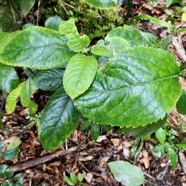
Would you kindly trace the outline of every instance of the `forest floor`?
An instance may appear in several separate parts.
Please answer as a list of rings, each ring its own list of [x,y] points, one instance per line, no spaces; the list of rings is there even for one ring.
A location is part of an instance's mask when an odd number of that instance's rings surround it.
[[[5,128],[0,128],[0,139],[3,143],[5,149],[9,143],[20,139],[22,143],[19,145],[20,153],[12,160],[6,161],[2,159],[0,154],[0,164],[6,164],[11,165],[15,173],[23,173],[23,186],[63,186],[67,185],[64,178],[67,175],[71,172],[84,174],[84,181],[85,185],[96,186],[116,186],[121,184],[115,181],[107,163],[116,160],[125,160],[137,166],[143,171],[145,178],[144,186],[149,186],[153,185],[160,186],[186,186],[186,154],[184,150],[176,150],[179,158],[176,168],[172,168],[170,161],[165,152],[159,159],[153,149],[159,142],[156,139],[154,134],[146,141],[135,140],[131,135],[126,136],[117,132],[116,128],[111,127],[109,131],[102,129],[96,142],[92,139],[89,127],[84,131],[79,130],[83,122],[80,122],[78,127],[67,141],[57,149],[52,151],[48,151],[44,150],[39,140],[37,127],[34,122],[27,119],[27,109],[18,104],[14,113],[8,116],[3,108],[3,114],[2,118]],[[171,18],[162,8],[166,1],[161,1],[152,7],[146,2],[134,0],[133,4],[133,8],[131,16],[138,14],[147,14],[160,19],[167,20]],[[186,60],[186,33],[177,33],[174,37],[169,46],[171,50],[174,54],[179,65]],[[186,138],[186,129],[181,131],[181,127],[186,126],[186,117],[177,113],[175,108],[170,115],[167,122],[170,129],[176,131],[175,137],[181,139]],[[168,29],[148,21],[140,21],[139,26],[142,30],[147,31],[157,36],[160,40],[168,35]],[[49,96],[39,90],[34,96],[33,100],[41,106],[38,107],[43,108],[47,101]],[[172,19],[175,19],[175,28],[181,27],[186,28],[186,23],[182,22],[180,17],[176,17],[177,3],[169,8],[176,15]],[[180,78],[181,86],[186,90],[186,83]],[[20,70],[20,76],[24,76],[23,71]],[[0,100],[2,106],[4,100]],[[127,9],[124,5],[123,10]]]

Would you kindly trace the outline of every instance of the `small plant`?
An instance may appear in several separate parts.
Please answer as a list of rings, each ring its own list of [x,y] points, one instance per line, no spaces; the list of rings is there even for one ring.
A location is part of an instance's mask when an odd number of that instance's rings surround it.
[[[72,186],[76,186],[74,185],[79,186],[83,186],[86,184],[82,183],[82,182],[84,178],[84,175],[80,173],[79,172],[76,176],[73,172],[71,172],[69,177],[67,176],[65,176],[65,181],[66,181],[68,185]]]
[[[159,144],[154,147],[154,151],[156,152],[157,157],[161,157],[164,154],[166,154],[171,161],[172,167],[175,168],[177,164],[178,158],[176,151],[175,152],[176,147],[174,142],[175,140],[176,131],[175,131],[172,129],[168,129],[167,125],[166,125],[162,128],[161,128],[155,132],[156,137],[159,142]]]

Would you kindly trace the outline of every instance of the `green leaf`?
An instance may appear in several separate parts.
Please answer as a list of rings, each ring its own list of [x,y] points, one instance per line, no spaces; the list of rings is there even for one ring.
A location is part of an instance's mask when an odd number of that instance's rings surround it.
[[[84,178],[84,175],[80,173],[78,173],[77,177],[79,182],[82,182]]]
[[[108,33],[106,37],[106,41],[108,40],[109,42],[109,38],[114,37],[119,37],[125,39],[129,43],[131,47],[134,46],[141,46],[139,45],[146,46],[154,46],[154,41],[158,39],[153,38],[153,40],[150,34],[149,36],[149,33],[143,32],[131,26],[124,25],[126,26],[122,27],[119,27],[115,28]],[[130,46],[123,40],[121,40],[120,43],[126,43],[124,44],[128,47]],[[117,41],[120,39],[118,38],[115,42],[113,41],[117,47]],[[119,49],[119,46],[118,47]]]
[[[0,165],[0,176],[5,179],[9,179],[13,177],[12,176],[15,174],[13,173],[15,172],[11,171],[11,167],[7,165]]]
[[[154,151],[156,152],[157,157],[161,158],[160,157],[165,153],[166,144],[161,145],[163,144],[159,144],[155,146],[153,150]]]
[[[166,0],[166,7],[168,7],[172,5],[177,3],[181,4],[182,2],[182,0]]]
[[[152,133],[156,131],[165,124],[166,120],[167,120],[167,116],[161,120],[158,121],[151,124],[146,125],[142,127],[141,126],[136,128],[131,127],[127,128],[123,128],[119,129],[119,132],[123,132],[125,134],[130,134],[134,136],[134,137],[141,138],[143,140],[149,137]]]
[[[62,87],[63,85],[62,79],[63,79],[64,70],[60,69],[49,69],[51,70],[47,70],[41,71],[37,74],[33,80],[34,83],[36,87],[37,87],[43,90],[48,91],[52,91],[57,90],[57,89]]]
[[[167,144],[167,153],[169,158],[170,158],[172,166],[174,167],[172,168],[176,168],[176,167],[178,160],[178,155],[177,154],[173,148],[170,144]]]
[[[78,183],[78,180],[76,175],[72,172],[70,173],[70,177],[71,181],[75,184],[74,185]]]
[[[24,16],[25,18],[26,16],[32,8],[34,5],[36,0],[21,0],[19,1],[21,12]]]
[[[3,151],[2,146],[3,145],[2,141],[0,141],[0,155]]]
[[[9,180],[7,181],[3,181],[2,186],[16,186]]]
[[[69,96],[73,99],[85,92],[90,86],[92,83],[96,74],[97,66],[97,62],[95,58],[91,56],[86,56],[82,54],[76,54],[76,55],[72,57],[67,65],[64,75],[64,80],[63,78],[65,91],[69,94]]]
[[[86,121],[82,124],[82,125],[80,129],[82,131],[86,130],[91,124],[92,123],[88,120]]]
[[[2,159],[5,160],[10,160],[14,158],[19,152],[20,151],[19,148],[13,148],[8,150],[4,153],[3,154]]]
[[[178,112],[182,114],[186,114],[186,91],[182,91],[182,94],[179,99],[177,103],[176,104],[176,108]]]
[[[12,181],[13,180],[15,182],[21,182],[23,179],[23,174],[21,173],[17,174],[13,177]]]
[[[184,143],[179,143],[181,144],[176,144],[177,147],[181,149],[186,150],[186,144]]]
[[[162,128],[161,128],[155,132],[156,137],[158,140],[162,145],[165,144],[166,138],[166,130],[165,130]]]
[[[62,21],[62,20],[59,16],[55,15],[56,16],[50,17],[48,18],[45,23],[45,27],[55,30],[59,31],[59,26]]]
[[[71,20],[61,22],[60,27],[59,29],[61,34],[65,34],[66,35],[68,39],[68,43],[67,44],[69,48],[75,52],[80,52],[85,51],[88,46],[90,42],[90,40],[88,36],[86,35],[80,36],[76,27],[75,23],[75,19],[69,19]]]
[[[172,55],[162,49],[158,49],[143,47],[136,47],[126,51],[122,54],[110,59],[97,73],[96,77],[91,87],[82,95],[75,99],[75,104],[80,112],[84,115],[84,117],[100,124],[110,124],[123,127],[125,126],[134,127],[143,126],[155,122],[164,117],[166,113],[169,113],[181,94],[181,88],[178,81],[179,68]]]
[[[141,170],[136,166],[134,166],[127,162],[121,161],[115,161],[108,164],[110,169],[113,174],[115,179],[119,182],[126,186],[139,186],[144,183],[144,176]]]
[[[11,114],[13,111],[14,113],[14,111],[16,107],[17,100],[20,95],[21,90],[24,84],[24,82],[22,82],[17,88],[12,91],[11,91],[6,100],[6,104],[5,107],[7,114]]]
[[[66,181],[68,185],[73,186],[75,185],[72,181],[68,176],[65,176],[65,181]]]
[[[79,113],[75,107],[74,106],[72,101],[64,91],[63,89],[58,89],[52,96],[49,100],[45,108],[41,117],[41,124],[40,139],[44,148],[48,150],[56,148],[60,145],[69,137],[76,127],[79,120]]]
[[[152,23],[157,24],[161,26],[166,27],[169,29],[173,28],[172,27],[172,25],[165,21],[151,16],[144,14],[140,14],[142,15],[138,15],[134,17],[134,19],[138,20],[142,19],[151,21]]]
[[[98,138],[100,133],[100,126],[97,124],[93,123],[91,126],[91,135],[95,142]]]
[[[7,150],[11,150],[10,149],[18,147],[22,142],[21,140],[16,140],[14,141],[13,141],[7,146]]]
[[[37,110],[37,104],[30,99],[31,95],[37,90],[37,87],[34,86],[32,79],[28,78],[30,79],[26,79],[28,80],[24,82],[21,88],[20,95],[21,103],[23,106],[28,108],[30,113],[31,114],[35,114]]]
[[[100,8],[107,8],[116,7],[117,3],[117,0],[83,0],[84,2],[95,7]]]
[[[9,41],[0,53],[0,59],[1,63],[8,65],[15,66],[19,66],[38,69],[46,69],[50,68],[61,67],[69,61],[69,60],[74,54],[66,45],[67,39],[56,31],[49,29],[41,27],[35,26],[26,29],[18,33],[12,38]]]
[[[8,93],[10,92],[17,87],[19,83],[19,79],[16,72],[13,67],[7,66],[0,63],[0,89]]]

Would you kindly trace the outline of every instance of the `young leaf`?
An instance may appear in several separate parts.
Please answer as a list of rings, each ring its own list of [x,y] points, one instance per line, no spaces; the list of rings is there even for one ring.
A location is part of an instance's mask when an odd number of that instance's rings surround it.
[[[179,99],[177,103],[176,104],[176,108],[178,112],[182,114],[186,114],[186,91],[182,91],[182,94]]]
[[[179,68],[171,54],[161,49],[142,47],[135,47],[135,48],[127,50],[123,54],[117,55],[109,60],[97,73],[96,77],[91,87],[86,92],[75,99],[75,104],[80,112],[84,115],[84,117],[100,124],[110,124],[118,126],[128,126],[134,127],[143,126],[153,122],[155,122],[164,117],[166,113],[170,112],[181,94],[181,88],[178,81]]]
[[[117,3],[117,0],[83,0],[84,2],[95,7],[100,8],[109,8],[116,7]]]
[[[75,20],[73,19],[71,19],[67,21],[63,21],[60,25],[60,32],[61,34],[65,34],[66,35],[68,39],[68,43],[67,44],[69,48],[75,52],[80,52],[85,50],[88,46],[90,42],[90,40],[88,36],[86,35],[80,36],[77,29],[75,24]]]
[[[86,56],[82,54],[76,54],[76,55],[72,57],[67,65],[64,75],[64,80],[63,78],[65,91],[69,94],[69,96],[73,99],[85,92],[90,86],[92,83],[96,74],[97,66],[97,62],[95,58],[91,56]]]
[[[80,129],[82,131],[86,130],[91,124],[92,123],[88,120],[86,121],[82,124],[82,125]]]
[[[42,90],[49,91],[53,91],[58,89],[62,87],[63,85],[62,81],[64,72],[64,70],[60,69],[49,69],[51,70],[47,70],[41,71],[37,74],[33,80],[34,83],[36,87],[40,88]]]
[[[75,184],[74,185],[78,183],[78,180],[76,175],[72,172],[70,173],[70,177],[71,181]]]
[[[84,178],[84,175],[80,173],[78,173],[77,176],[79,182],[82,182]]]
[[[123,132],[125,134],[130,134],[134,136],[135,138],[138,137],[136,138],[141,138],[143,140],[150,136],[153,132],[157,131],[158,129],[164,125],[167,119],[167,116],[161,120],[158,121],[151,124],[146,125],[142,127],[142,126],[135,128],[132,127],[124,128],[119,129],[119,132]]]
[[[12,176],[15,174],[13,173],[15,172],[11,171],[11,167],[7,165],[0,165],[0,176],[5,179],[9,179],[13,177]]]
[[[10,143],[9,144],[7,147],[7,150],[11,150],[10,149],[18,147],[22,142],[21,140],[16,140],[14,141],[13,141]]]
[[[91,125],[91,135],[95,142],[98,138],[100,133],[100,126],[98,124],[94,123]]]
[[[65,181],[66,181],[68,185],[73,186],[75,185],[72,181],[68,176],[65,176]]]
[[[74,106],[72,101],[69,97],[64,91],[63,89],[58,89],[52,96],[49,100],[42,114],[41,119],[41,127],[39,136],[41,141],[44,148],[48,150],[56,148],[60,145],[69,137],[76,127],[79,120],[79,113],[75,107]]]
[[[16,107],[17,100],[20,95],[21,90],[24,84],[24,82],[22,82],[17,88],[12,91],[11,91],[6,100],[6,104],[5,107],[7,114],[11,114],[13,111],[14,113],[14,111]]]
[[[178,160],[178,156],[174,149],[173,148],[170,144],[167,144],[167,152],[170,159],[171,161],[171,165],[172,163],[173,168],[177,168],[176,167]]]
[[[122,38],[127,41],[128,41],[128,45],[125,41],[122,42],[125,42],[125,45],[135,46],[154,46],[154,42],[156,42],[157,38],[156,40],[153,36],[153,40],[152,38],[149,34],[141,31],[131,26],[124,25],[126,26],[122,27],[119,27],[115,28],[108,33],[106,37],[106,41],[108,40],[109,42],[109,38],[114,37],[118,37]],[[117,44],[116,41],[115,43]]]
[[[14,148],[10,149],[3,153],[2,159],[5,160],[10,160],[14,158],[19,152],[20,151],[19,148]]]
[[[34,86],[32,79],[28,78],[30,79],[26,79],[28,80],[24,82],[21,88],[20,95],[21,103],[23,106],[28,108],[30,113],[31,114],[35,114],[35,113],[37,110],[37,104],[30,99],[31,95],[38,89]]]
[[[0,63],[0,89],[8,93],[10,92],[17,87],[19,83],[19,79],[16,72],[13,67],[7,66]]]
[[[6,45],[0,52],[0,59],[1,63],[13,66],[19,66],[38,69],[46,69],[50,68],[61,67],[69,61],[69,60],[74,54],[66,45],[67,39],[56,31],[49,29],[41,27],[35,26],[26,29],[16,34],[16,36],[12,37]]]
[[[119,182],[126,186],[140,186],[144,181],[144,176],[141,170],[136,166],[134,166],[127,162],[121,161],[115,161],[108,164],[110,169],[113,174],[115,179]]]
[[[155,132],[156,136],[156,137],[158,140],[162,145],[165,144],[166,136],[166,130],[165,130],[162,128],[161,128]]]
[[[55,30],[59,31],[59,26],[62,21],[62,20],[59,16],[55,15],[56,16],[50,17],[48,18],[45,23],[45,27]]]

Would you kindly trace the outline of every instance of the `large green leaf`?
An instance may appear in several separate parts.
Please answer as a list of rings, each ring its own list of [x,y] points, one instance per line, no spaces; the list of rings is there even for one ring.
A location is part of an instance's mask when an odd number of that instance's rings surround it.
[[[147,46],[154,46],[154,41],[156,44],[156,39],[151,37],[152,36],[147,33],[143,32],[131,26],[124,25],[126,26],[122,27],[119,27],[115,28],[108,33],[106,37],[106,41],[109,40],[107,41],[111,40],[108,38],[115,36],[120,37],[126,40],[127,40],[131,47],[132,46],[140,46],[138,45]]]
[[[0,89],[4,91],[9,93],[11,91],[17,87],[19,83],[19,79],[16,72],[13,67],[7,66],[0,63]]]
[[[63,89],[58,89],[53,95],[48,102],[44,110],[41,119],[40,134],[40,139],[44,148],[48,150],[56,148],[60,145],[69,137],[76,127],[79,120],[79,112],[78,112],[69,96],[65,93]]]
[[[68,62],[68,61],[74,54],[66,45],[67,39],[56,31],[50,29],[34,26],[26,29],[21,32],[17,33],[16,36],[9,40],[9,41],[0,53],[0,62],[9,65],[16,66],[20,66],[38,69],[46,69],[50,68],[61,67]]]
[[[186,114],[186,91],[182,91],[182,94],[179,99],[177,103],[176,104],[176,108],[178,112],[182,114]]]
[[[117,3],[117,0],[84,0],[84,2],[86,2],[88,4],[98,8],[103,8],[116,7]]]
[[[102,124],[112,124],[118,126],[134,126],[132,127],[142,126],[150,123],[155,122],[164,117],[166,113],[170,112],[181,94],[181,88],[178,81],[179,68],[171,54],[161,49],[157,49],[145,47],[135,47],[132,49],[126,50],[122,55],[117,55],[109,60],[98,72],[92,85],[86,92],[75,99],[75,104],[86,119],[87,117],[92,121]]]
[[[86,56],[82,54],[76,54],[76,55],[72,57],[68,64],[64,74],[64,86],[65,90],[70,96],[73,99],[78,96],[85,92],[90,86],[96,74],[97,66],[97,62],[95,58],[91,56]]]
[[[60,69],[49,69],[51,70],[47,70],[41,71],[37,74],[33,80],[35,85],[39,88],[43,90],[50,91],[57,90],[57,89],[62,87],[63,85],[62,81],[64,72],[64,70]]]
[[[134,166],[127,162],[121,161],[113,161],[115,162],[111,162],[108,164],[110,169],[113,174],[115,179],[118,181],[122,183],[122,185],[129,186],[140,186],[144,181],[144,176],[141,170],[136,166]]]
[[[76,52],[80,52],[86,50],[86,46],[87,48],[90,42],[90,40],[88,36],[86,35],[80,36],[76,27],[75,23],[75,19],[69,19],[71,20],[61,22],[59,29],[61,34],[65,34],[66,35],[68,39],[68,43],[67,44],[70,49]]]

